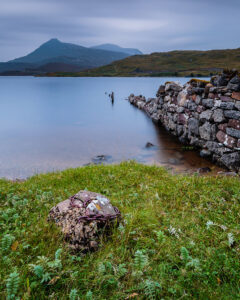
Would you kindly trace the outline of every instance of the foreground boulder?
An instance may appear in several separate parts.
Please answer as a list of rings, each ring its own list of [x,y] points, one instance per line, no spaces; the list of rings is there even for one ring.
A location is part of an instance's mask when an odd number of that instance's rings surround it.
[[[73,196],[66,200],[61,202],[50,210],[48,220],[53,221],[60,227],[65,239],[69,243],[69,247],[74,250],[85,252],[97,250],[99,246],[100,238],[103,234],[109,234],[114,224],[118,223],[121,217],[119,210],[110,203],[109,199],[102,195],[97,193],[82,190]]]

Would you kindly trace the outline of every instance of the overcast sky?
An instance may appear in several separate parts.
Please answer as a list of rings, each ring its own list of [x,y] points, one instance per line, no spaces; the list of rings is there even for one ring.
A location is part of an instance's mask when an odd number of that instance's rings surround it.
[[[103,43],[114,43],[124,47],[130,47],[139,48],[142,52],[147,53],[180,49],[209,49],[236,48],[240,47],[240,27],[239,23],[240,9],[240,0],[110,0],[0,0],[0,61],[6,61],[27,54],[51,38],[57,38],[62,41],[74,43],[84,46],[91,46]]]

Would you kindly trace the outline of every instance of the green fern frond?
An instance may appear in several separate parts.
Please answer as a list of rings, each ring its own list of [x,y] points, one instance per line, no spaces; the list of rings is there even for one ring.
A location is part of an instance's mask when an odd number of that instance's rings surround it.
[[[139,279],[143,276],[143,272],[139,270],[135,271],[132,272],[132,277],[136,278],[134,279]]]
[[[117,269],[116,273],[117,277],[121,278],[122,277],[127,273],[127,269],[124,267],[127,265],[123,264],[120,264],[117,268]]]
[[[12,235],[8,234],[4,235],[1,241],[1,247],[2,251],[6,252],[7,251],[9,250],[14,240],[14,237]]]
[[[62,249],[60,248],[56,250],[58,251],[55,252],[55,260],[60,260],[62,251]]]
[[[53,261],[51,261],[47,263],[47,266],[51,269],[61,269],[62,267],[62,263],[60,259],[56,259]]]
[[[160,230],[159,231],[155,231],[157,238],[158,242],[163,242],[165,240],[165,236],[163,232]]]
[[[106,261],[105,264],[106,270],[108,273],[112,273],[113,271],[113,266],[111,262],[110,261]]]
[[[195,258],[192,258],[189,254],[188,250],[184,247],[182,247],[181,250],[181,257],[184,262],[185,262],[185,266],[188,268],[192,268],[197,270],[198,269],[199,271],[200,267],[200,263],[199,259]]]
[[[196,259],[191,259],[186,265],[186,267],[190,268],[199,269],[200,269],[200,263],[199,259],[195,258]]]
[[[39,265],[35,265],[33,268],[33,271],[36,276],[41,279],[43,277],[44,271],[43,267]]]
[[[44,274],[43,272],[41,283],[49,282],[51,279],[51,274],[49,272],[45,272]]]
[[[74,300],[78,299],[78,297],[77,293],[78,293],[77,289],[73,289],[70,291],[69,298],[70,300]]]
[[[100,263],[98,266],[98,273],[102,275],[104,275],[106,272],[106,268],[104,263]]]
[[[49,259],[47,257],[43,256],[38,256],[37,259],[38,257],[37,262],[37,264],[43,266],[43,267],[47,266],[47,265],[49,261]]]
[[[190,260],[191,259],[191,255],[190,257],[188,250],[184,247],[182,247],[180,251],[181,251],[181,259],[186,262]]]
[[[88,291],[86,295],[86,300],[93,300],[93,295],[92,291]]]
[[[7,297],[8,300],[15,299],[18,291],[20,280],[19,274],[15,271],[16,272],[11,273],[7,279],[6,281]]]
[[[141,250],[137,250],[135,253],[134,262],[134,267],[138,270],[143,270],[148,264],[148,256],[144,254],[143,253]]]
[[[159,283],[148,279],[147,281],[146,279],[143,285],[143,289],[144,293],[147,298],[147,299],[154,300],[152,299],[157,299],[157,295],[158,297],[160,290],[161,292],[161,285]]]

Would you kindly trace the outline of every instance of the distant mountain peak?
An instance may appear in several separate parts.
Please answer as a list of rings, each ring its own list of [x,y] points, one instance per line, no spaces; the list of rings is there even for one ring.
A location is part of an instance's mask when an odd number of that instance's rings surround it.
[[[109,46],[119,48],[123,48],[119,46],[118,45],[110,43],[105,43],[103,44],[98,45],[101,46]]]
[[[59,39],[55,38],[51,38],[48,42],[60,42]]]
[[[36,49],[32,52],[26,55],[27,56],[20,57],[3,64],[0,64],[0,73],[10,70],[11,71],[22,71],[32,69],[41,71],[46,69],[51,70],[51,68],[54,70],[58,69],[59,71],[62,67],[62,71],[67,70],[81,70],[85,69],[94,68],[112,63],[114,61],[123,59],[131,55],[124,52],[115,51],[100,49],[89,48],[74,44],[62,42],[56,38],[53,38],[42,44]]]
[[[43,45],[56,44],[62,43],[59,39],[55,38],[51,38],[53,39],[49,39],[47,42],[43,43]]]
[[[133,48],[124,48],[114,44],[106,43],[107,44],[103,44],[91,47],[91,48],[104,50],[111,51],[120,52],[125,53],[129,55],[139,55],[143,54],[140,50]]]

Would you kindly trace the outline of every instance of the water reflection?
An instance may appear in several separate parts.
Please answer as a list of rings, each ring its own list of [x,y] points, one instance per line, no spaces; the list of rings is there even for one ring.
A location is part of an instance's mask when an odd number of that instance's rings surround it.
[[[145,114],[129,104],[125,99],[131,93],[142,94],[153,98],[160,84],[172,78],[44,78],[22,77],[0,77],[1,94],[0,105],[0,177],[23,178],[41,172],[45,172],[88,164],[95,157],[99,155],[111,155],[113,163],[124,160],[133,159],[147,163],[153,163],[172,166],[182,169],[195,168],[210,164],[202,159],[193,151],[183,151],[182,146],[174,137],[170,135],[162,128],[155,125]],[[146,142],[150,142],[158,147],[150,149],[145,148]],[[113,92],[113,97],[107,96]],[[187,80],[177,78],[183,82]]]

